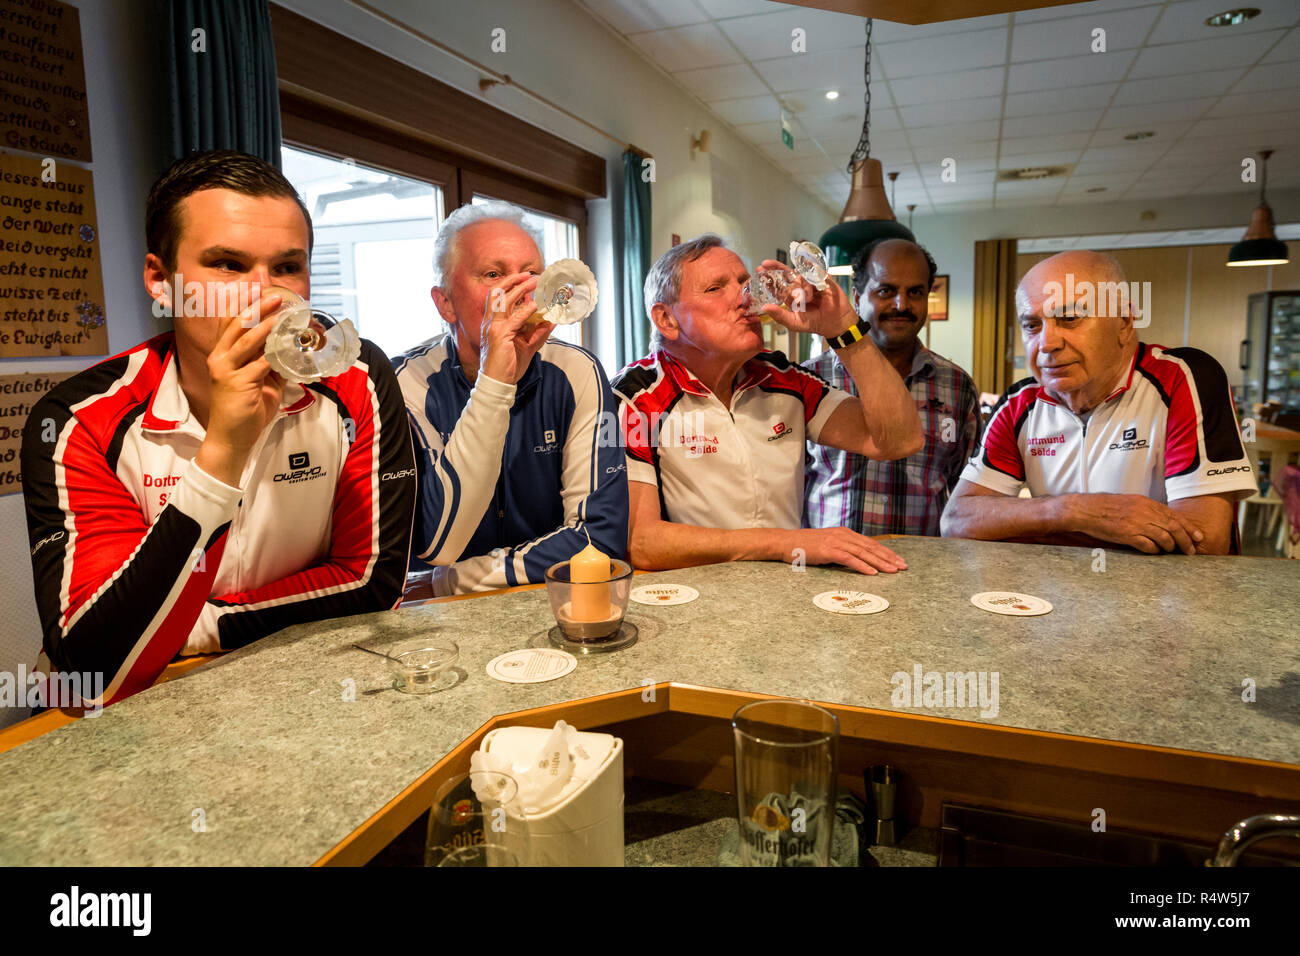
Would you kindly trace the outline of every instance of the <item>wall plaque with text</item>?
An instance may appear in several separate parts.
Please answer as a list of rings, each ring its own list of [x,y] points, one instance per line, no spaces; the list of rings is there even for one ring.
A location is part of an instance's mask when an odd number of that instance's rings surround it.
[[[0,153],[0,357],[104,355],[107,350],[103,288],[91,172],[68,163]]]
[[[23,428],[28,427],[28,417],[33,406],[57,384],[77,373],[64,371],[43,373],[0,376],[0,495],[21,493],[20,454]],[[42,424],[33,421],[29,426],[39,430]],[[50,423],[51,435],[54,426]]]
[[[3,146],[47,156],[91,162],[92,155],[78,8],[53,0],[0,0],[0,114],[3,118]]]

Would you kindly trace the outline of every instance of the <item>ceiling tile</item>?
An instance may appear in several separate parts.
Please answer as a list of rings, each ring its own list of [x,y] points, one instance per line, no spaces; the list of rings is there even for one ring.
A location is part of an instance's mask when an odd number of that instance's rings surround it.
[[[1095,128],[1103,113],[1099,108],[1095,110],[1073,111],[1026,117],[1007,118],[1002,125],[1002,135],[1013,137],[1022,137],[1036,135],[1052,135],[1063,132],[1091,131]]]
[[[1263,63],[1271,63],[1300,60],[1300,28],[1293,28],[1280,43],[1273,47],[1263,59]]]
[[[1175,102],[1137,106],[1113,107],[1107,111],[1100,124],[1100,128],[1130,127],[1164,121],[1192,120],[1200,118],[1212,106],[1218,101],[1214,97]]]
[[[1296,99],[1293,95],[1281,90],[1244,93],[1222,97],[1206,115],[1210,117],[1239,116],[1260,113],[1272,113],[1289,106],[1295,105]]]
[[[930,74],[893,80],[888,85],[894,103],[900,106],[931,103],[938,101],[1002,95],[1005,70],[1002,66],[981,69],[947,73]]]
[[[1129,76],[1134,79],[1148,77],[1203,72],[1252,65],[1281,34],[1281,30],[1263,33],[1230,36],[1215,39],[1148,47],[1140,52]]]
[[[1015,62],[1073,57],[1088,54],[1104,57],[1111,52],[1139,47],[1160,12],[1161,7],[1151,6],[1128,10],[1099,11],[1085,15],[1017,25],[1014,31],[1011,60]],[[1105,53],[1092,53],[1095,29],[1105,30]]]
[[[772,5],[779,12],[719,21],[718,26],[744,55],[750,61],[788,57],[796,53],[794,29],[803,29],[803,50],[807,55],[853,47],[865,49],[864,18],[814,9]]]
[[[1234,26],[1224,27],[1210,27],[1205,22],[1208,18],[1231,8],[1232,4],[1225,6],[1223,0],[1186,0],[1167,5],[1148,42],[1154,44],[1206,39],[1218,39],[1225,36],[1238,36],[1250,33],[1293,26],[1300,18],[1300,8],[1289,2],[1259,3],[1259,16]]]
[[[1061,150],[1081,149],[1088,145],[1090,139],[1094,134],[1084,131],[1055,134],[1049,138],[1038,136],[1004,138],[1000,145],[1000,155],[1005,158],[1040,152],[1049,147]]]
[[[767,0],[697,0],[700,6],[711,18],[720,19],[731,17],[757,15],[765,14],[784,9],[785,5]],[[635,0],[639,3],[645,3],[647,0]]]
[[[899,112],[904,124],[910,129],[914,127],[943,126],[966,121],[995,120],[999,115],[1002,104],[1001,97],[988,97],[978,99],[952,101],[900,107]]]
[[[746,140],[757,145],[777,144],[781,142],[781,125],[775,118],[767,122],[733,124],[737,132]]]
[[[1232,94],[1287,89],[1295,90],[1300,87],[1300,60],[1256,66],[1248,72],[1232,89]]]
[[[1008,74],[1008,92],[1028,92],[1047,89],[1060,89],[1122,80],[1137,55],[1137,50],[1120,50],[1101,55],[1090,54],[1032,62],[1012,64]]]
[[[1107,106],[1119,85],[1113,83],[1072,88],[1007,95],[1004,116],[1023,116],[1083,109],[1102,108]]]
[[[653,5],[636,0],[581,0],[582,4],[605,20],[618,32],[626,34],[703,22],[709,18],[693,0],[657,0]]]
[[[1292,110],[1283,110],[1264,114],[1254,114],[1208,117],[1194,124],[1188,135],[1193,137],[1206,136],[1225,136],[1253,131],[1286,130],[1300,128],[1300,111]]]
[[[735,64],[725,66],[677,72],[671,75],[691,92],[705,100],[728,99],[761,95],[769,91],[748,64]]]
[[[909,138],[914,146],[941,144],[958,144],[966,142],[996,140],[999,128],[999,121],[991,120],[975,123],[960,123],[944,126],[926,127],[908,131]]]
[[[944,35],[936,37],[881,45],[873,54],[883,61],[886,76],[891,79],[930,73],[965,70],[1002,64],[1005,60],[1007,29],[995,29]]]
[[[741,59],[727,42],[716,25],[708,23],[630,35],[627,39],[667,73],[739,63]]]
[[[1092,134],[1088,144],[1093,147],[1124,147],[1136,142],[1154,148],[1166,147],[1175,142],[1192,128],[1194,124],[1189,121],[1174,123],[1148,124],[1140,128],[1120,127],[1100,129]],[[1125,136],[1138,132],[1150,132],[1156,135],[1142,140],[1133,141],[1125,140]]]
[[[921,163],[941,163],[944,159],[951,158],[964,168],[973,163],[979,162],[987,163],[990,169],[998,154],[998,144],[994,142],[973,142],[969,143],[932,144],[921,146],[914,146],[913,151],[917,161]]]
[[[838,89],[842,94],[842,98],[861,98],[865,89],[863,78],[863,60],[853,52],[836,51],[789,56],[779,59],[757,61],[753,64],[758,73],[777,92],[797,91],[814,89],[822,93],[828,89]],[[873,104],[892,105],[885,84],[872,82]],[[873,69],[873,82],[880,77]]]
[[[1131,80],[1122,84],[1114,101],[1114,106],[1126,106],[1194,98],[1222,96],[1244,75],[1244,70],[1240,67],[1203,73]]]

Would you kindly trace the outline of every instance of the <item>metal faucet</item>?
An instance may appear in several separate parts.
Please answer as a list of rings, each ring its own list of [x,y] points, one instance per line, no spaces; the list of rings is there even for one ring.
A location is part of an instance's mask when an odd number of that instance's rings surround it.
[[[1300,837],[1300,815],[1262,814],[1247,818],[1233,825],[1220,840],[1214,858],[1208,864],[1217,867],[1234,867],[1240,855],[1252,844],[1262,839],[1277,836]]]

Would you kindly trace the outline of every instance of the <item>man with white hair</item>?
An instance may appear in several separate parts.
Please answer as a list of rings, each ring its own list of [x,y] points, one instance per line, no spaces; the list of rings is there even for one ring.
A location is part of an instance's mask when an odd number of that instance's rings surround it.
[[[791,363],[781,352],[763,350],[760,319],[745,288],[749,274],[742,260],[715,235],[705,235],[670,249],[652,266],[644,286],[645,307],[654,327],[653,354],[627,367],[613,382],[621,401],[620,422],[627,451],[630,512],[629,554],[635,567],[658,570],[734,560],[780,560],[810,564],[840,564],[865,574],[903,570],[907,565],[894,551],[848,528],[801,529],[805,438],[876,459],[903,458],[920,450],[924,438],[916,407],[899,375],[879,351],[836,282],[820,292],[798,278],[791,310],[768,304],[762,312],[793,331],[824,335],[859,388],[861,399],[831,387],[816,374]],[[760,268],[784,271],[784,265],[768,260]]]
[[[537,307],[531,296],[542,269],[541,240],[517,206],[497,201],[459,207],[442,225],[435,243],[433,301],[450,330],[393,360],[413,428],[420,489],[412,543],[412,580],[408,582],[408,598],[439,596],[541,582],[548,566],[570,558],[590,542],[615,559],[625,555],[628,507],[625,468],[619,448],[598,446],[601,414],[613,412],[614,398],[599,362],[581,347],[547,339],[554,324],[536,320]]]
[[[1237,551],[1233,502],[1256,492],[1255,479],[1241,442],[1225,372],[1212,357],[1195,348],[1166,348],[1139,342],[1127,296],[1110,294],[1129,285],[1115,257],[1087,251],[1058,253],[1032,267],[1017,288],[1016,306],[1029,369],[1034,375],[1011,386],[993,410],[980,448],[967,465],[942,517],[944,536],[1091,545],[1120,544],[1148,553],[1170,552],[1223,554]],[[1017,496],[1027,486],[1032,498]]]

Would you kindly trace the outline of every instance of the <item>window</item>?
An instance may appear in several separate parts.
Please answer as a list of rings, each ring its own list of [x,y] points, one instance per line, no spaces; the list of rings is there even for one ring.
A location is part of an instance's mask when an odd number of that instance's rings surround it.
[[[311,296],[312,304],[339,317],[352,318],[361,336],[372,341],[391,357],[401,353],[442,332],[445,328],[429,295],[433,282],[432,254],[435,235],[445,216],[443,190],[435,184],[285,146],[282,154],[285,175],[301,194],[313,218],[315,241],[311,264]]]

